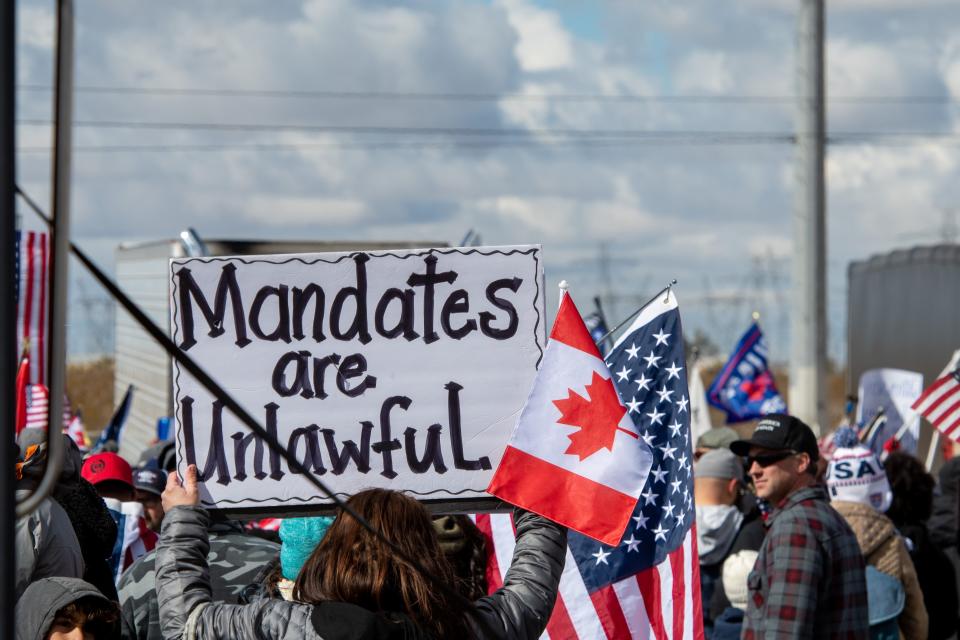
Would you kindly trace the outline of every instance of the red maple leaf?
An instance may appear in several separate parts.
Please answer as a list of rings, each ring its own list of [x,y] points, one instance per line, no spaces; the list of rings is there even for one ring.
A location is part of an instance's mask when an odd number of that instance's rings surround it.
[[[612,451],[615,434],[618,429],[638,439],[637,435],[618,426],[627,411],[620,401],[612,381],[594,372],[591,383],[586,387],[589,399],[585,398],[568,388],[568,398],[552,401],[562,414],[558,422],[567,425],[577,427],[578,431],[567,436],[571,442],[565,453],[578,456],[581,461],[603,448]]]

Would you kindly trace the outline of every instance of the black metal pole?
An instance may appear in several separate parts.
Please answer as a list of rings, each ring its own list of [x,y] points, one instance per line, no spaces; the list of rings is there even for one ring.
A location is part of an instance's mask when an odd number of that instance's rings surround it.
[[[0,299],[7,311],[0,315],[0,406],[3,410],[0,431],[0,638],[12,638],[14,629],[14,610],[16,599],[14,591],[14,488],[14,439],[16,348],[16,308],[14,304],[15,182],[15,86],[15,13],[16,1],[0,1]]]

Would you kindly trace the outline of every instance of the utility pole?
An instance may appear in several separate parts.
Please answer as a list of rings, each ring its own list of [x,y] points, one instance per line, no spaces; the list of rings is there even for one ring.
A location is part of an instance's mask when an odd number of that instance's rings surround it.
[[[796,182],[795,187],[792,322],[789,399],[791,413],[808,423],[817,432],[826,427],[825,386],[826,344],[826,289],[825,187],[824,164],[825,142],[824,35],[824,0],[799,0],[797,45]]]
[[[599,246],[599,265],[602,287],[601,298],[607,305],[610,317],[614,323],[619,322],[618,308],[616,296],[613,294],[611,270],[611,262],[608,242],[602,241]]]
[[[0,321],[0,404],[4,416],[0,423],[0,498],[0,638],[12,638],[14,630],[14,608],[16,600],[13,577],[15,572],[14,559],[14,475],[12,470],[14,459],[15,408],[14,393],[17,362],[16,342],[16,306],[13,302],[14,297],[15,189],[15,161],[16,157],[15,138],[15,50],[15,15],[16,1],[0,2],[0,247],[7,247],[0,251],[0,300],[4,301],[5,310]]]

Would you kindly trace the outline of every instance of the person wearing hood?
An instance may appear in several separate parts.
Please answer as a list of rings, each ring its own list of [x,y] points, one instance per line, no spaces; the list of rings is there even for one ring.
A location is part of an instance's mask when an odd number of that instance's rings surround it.
[[[758,509],[752,508],[745,513],[739,504],[742,493],[743,464],[739,458],[728,449],[713,449],[705,452],[694,464],[694,494],[696,507],[697,545],[700,565],[701,591],[705,626],[709,629],[714,618],[713,609],[710,604],[715,597],[726,598],[715,592],[723,590],[720,584],[722,568],[725,560],[734,550],[749,549],[757,551],[762,543],[763,528]]]
[[[18,599],[33,581],[54,576],[81,578],[85,568],[82,550],[73,526],[67,513],[56,500],[47,496],[40,503],[36,509],[29,514],[18,518],[15,527],[15,570],[14,585]],[[17,481],[16,500],[23,501],[34,491],[45,466],[46,454],[46,442],[27,445],[23,450],[23,458],[15,464]]]
[[[827,486],[833,508],[843,516],[855,534],[865,561],[883,573],[899,580],[905,591],[905,605],[898,619],[901,636],[909,640],[927,638],[929,621],[916,571],[904,541],[890,519],[885,514],[892,501],[892,491],[883,467],[874,453],[860,442],[853,428],[843,427],[835,435],[836,448],[827,471]]]
[[[119,616],[118,605],[104,596],[92,585],[78,578],[52,577],[34,582],[17,602],[15,616],[16,640],[73,640],[78,637],[87,640],[111,640],[117,637]]]
[[[117,535],[117,526],[105,504],[93,486],[81,476],[83,461],[81,452],[72,438],[63,433],[65,452],[61,473],[51,495],[67,514],[77,538],[83,557],[85,567],[82,578],[93,585],[105,596],[114,601],[118,599],[109,562]],[[18,439],[21,450],[27,450],[33,445],[40,445],[31,464],[22,466],[22,486],[26,488],[40,483],[44,465],[39,463],[46,458],[46,430],[32,428],[23,430]]]

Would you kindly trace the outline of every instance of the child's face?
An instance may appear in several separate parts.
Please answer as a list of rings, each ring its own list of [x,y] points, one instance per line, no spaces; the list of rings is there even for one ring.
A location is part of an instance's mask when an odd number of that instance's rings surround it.
[[[66,624],[59,622],[55,622],[50,628],[47,635],[46,640],[96,640],[92,633],[83,631],[82,627],[71,624]]]

